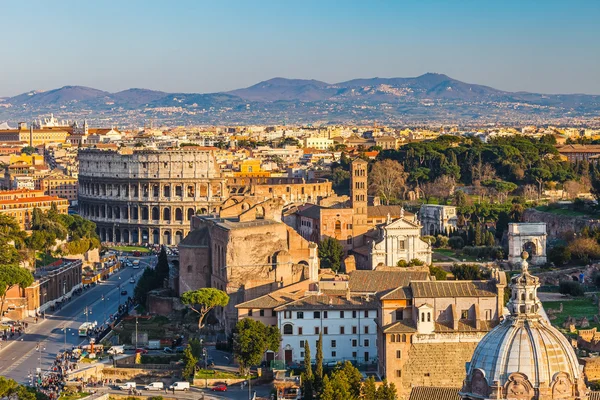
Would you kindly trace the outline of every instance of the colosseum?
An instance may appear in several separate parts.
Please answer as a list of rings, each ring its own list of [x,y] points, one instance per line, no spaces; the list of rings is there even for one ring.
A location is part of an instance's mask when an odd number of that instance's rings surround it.
[[[101,241],[114,242],[164,244],[177,244],[189,233],[191,217],[197,213],[202,214],[214,212],[227,196],[226,179],[222,177],[211,148],[189,148],[178,150],[144,150],[122,149],[118,151],[108,150],[88,149],[79,151],[79,211],[82,216],[96,222]]]
[[[305,181],[297,178],[224,178],[216,162],[213,148],[187,147],[173,150],[154,150],[126,148],[118,150],[82,149],[79,153],[79,211],[82,216],[96,223],[102,242],[144,243],[176,245],[189,233],[191,217],[196,214],[217,213],[222,208],[241,202],[248,197],[253,197],[256,202],[275,197],[282,198],[286,204],[297,202],[318,202],[322,199],[335,195],[331,182],[323,179]]]

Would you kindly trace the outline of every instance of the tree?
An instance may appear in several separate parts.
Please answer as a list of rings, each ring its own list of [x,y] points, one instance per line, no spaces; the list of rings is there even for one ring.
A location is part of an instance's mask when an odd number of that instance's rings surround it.
[[[327,375],[323,379],[322,383],[322,387],[320,391],[320,393],[319,400],[338,400],[334,397],[334,393],[332,385]]]
[[[568,180],[570,181],[566,181],[563,185],[564,191],[567,195],[567,198],[571,199],[576,198],[579,193],[583,191],[582,189],[582,185],[578,182],[572,180]]]
[[[429,268],[430,275],[434,276],[436,279],[436,281],[445,280],[447,280],[447,272],[441,268],[433,265],[432,264]]]
[[[449,239],[448,244],[452,249],[457,250],[462,249],[465,245],[464,239],[460,236],[454,236],[450,238]]]
[[[242,374],[247,374],[251,366],[259,364],[267,350],[278,351],[281,338],[279,331],[276,327],[267,327],[261,322],[249,318],[245,318],[237,322],[233,336],[233,352],[239,363]]]
[[[204,319],[209,312],[216,307],[225,307],[229,302],[229,296],[223,291],[213,288],[204,288],[196,290],[188,291],[181,295],[181,302],[199,315],[198,326],[201,330],[204,326]]]
[[[572,255],[581,261],[587,263],[591,260],[600,258],[600,246],[596,240],[592,238],[584,237],[578,237],[570,243],[569,242],[568,249]]]
[[[358,399],[361,394],[362,380],[362,376],[361,372],[348,361],[346,361],[339,367],[338,365],[338,376],[342,377],[348,384],[348,389],[352,398]]]
[[[302,392],[305,400],[312,400],[313,396],[313,381],[314,379],[312,371],[311,358],[309,341],[306,339],[304,346],[304,372],[302,378]]]
[[[390,201],[396,198],[405,185],[407,175],[404,171],[403,167],[399,162],[388,159],[376,162],[373,166],[369,176],[370,184],[372,193],[381,197],[388,206]]]
[[[508,225],[510,221],[510,219],[507,212],[503,211],[499,213],[498,218],[496,222],[496,235],[495,235],[498,240],[502,239],[504,232],[508,230]]]
[[[481,280],[485,278],[485,277],[479,266],[471,264],[454,264],[451,268],[451,273],[455,276],[456,280]]]
[[[321,268],[329,268],[336,272],[340,270],[342,258],[344,254],[344,250],[341,244],[335,238],[327,237],[320,244],[318,250],[320,260],[321,264]]]
[[[36,148],[32,146],[26,146],[21,149],[21,153],[23,153],[27,155],[31,155],[35,153],[36,152]]]
[[[192,379],[195,373],[196,365],[198,361],[198,358],[194,356],[191,345],[187,345],[183,353],[183,363],[184,367],[182,373],[185,378]]]
[[[202,348],[203,348],[202,344],[200,340],[196,338],[193,338],[189,340],[188,345],[190,348],[192,352],[193,356],[199,359],[202,357]]]
[[[378,400],[377,395],[377,388],[373,376],[369,376],[365,381],[361,389],[361,392],[363,400]]]
[[[439,202],[445,204],[452,195],[456,184],[454,178],[446,175],[442,175],[437,178],[432,182],[428,182],[420,186],[424,196],[427,203],[428,203],[432,197],[436,197],[442,201]]]
[[[320,394],[323,390],[322,385],[324,384],[323,379],[323,355],[322,336],[322,332],[320,332],[318,340],[316,346],[317,347],[316,352],[315,364],[314,377],[314,386]]]
[[[537,167],[531,169],[528,171],[530,178],[538,184],[538,199],[541,198],[542,193],[543,183],[552,177],[551,173],[548,169],[544,168]]]
[[[397,391],[395,386],[394,383],[392,383],[388,384],[387,380],[384,379],[382,383],[378,389],[377,390],[377,399],[380,400],[397,400]]]
[[[3,315],[4,307],[6,296],[9,290],[14,287],[17,286],[24,289],[33,283],[34,279],[30,271],[17,265],[5,264],[0,264],[0,296],[1,300],[0,305],[0,316]]]
[[[165,246],[163,246],[158,256],[157,263],[155,267],[156,278],[160,284],[159,287],[163,287],[165,280],[169,278],[169,266],[168,259]]]
[[[578,282],[570,280],[559,281],[559,293],[566,295],[570,295],[574,297],[581,297],[585,294],[583,286]]]
[[[553,263],[557,266],[562,266],[567,263],[571,260],[571,253],[570,249],[566,246],[562,245],[554,246],[548,250],[548,260]]]

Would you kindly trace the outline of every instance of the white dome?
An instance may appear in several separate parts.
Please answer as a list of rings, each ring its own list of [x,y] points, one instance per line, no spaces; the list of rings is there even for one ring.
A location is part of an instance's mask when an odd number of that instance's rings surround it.
[[[478,345],[473,355],[468,372],[469,377],[477,369],[483,373],[489,386],[496,384],[504,386],[512,373],[520,373],[525,375],[534,387],[549,386],[559,372],[566,373],[572,381],[582,378],[578,361],[572,347],[563,334],[542,319],[509,318],[499,325],[486,335]]]

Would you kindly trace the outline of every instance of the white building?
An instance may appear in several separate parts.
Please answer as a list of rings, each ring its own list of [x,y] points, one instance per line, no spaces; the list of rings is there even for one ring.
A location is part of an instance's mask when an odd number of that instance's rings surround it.
[[[422,235],[434,235],[439,234],[451,229],[456,229],[457,225],[457,214],[455,206],[423,204],[420,209],[419,214],[419,219],[422,226]]]
[[[327,150],[335,144],[332,139],[325,138],[321,137],[306,137],[303,141],[304,148],[311,148],[321,150]]]
[[[377,327],[376,323],[378,303],[373,296],[330,296],[323,294],[312,294],[291,302],[276,308],[278,325],[282,336],[280,354],[287,365],[295,363],[301,364],[304,359],[304,348],[308,344],[310,348],[311,359],[315,359],[317,342],[321,333],[323,340],[323,357],[325,365],[331,365],[348,360],[362,364],[377,364]]]
[[[421,225],[404,217],[402,212],[401,217],[393,221],[388,215],[388,221],[384,224],[378,227],[377,237],[372,241],[369,257],[369,264],[371,269],[375,269],[378,265],[387,266],[396,266],[401,259],[407,262],[417,258],[426,264],[431,264],[432,260],[432,250],[430,244],[421,239]]]

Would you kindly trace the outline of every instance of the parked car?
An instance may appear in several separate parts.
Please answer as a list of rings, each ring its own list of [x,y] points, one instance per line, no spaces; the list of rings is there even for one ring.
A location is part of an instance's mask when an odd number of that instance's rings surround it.
[[[134,382],[127,382],[119,386],[119,389],[122,390],[136,389],[136,383]]]
[[[168,389],[174,391],[185,391],[189,390],[190,386],[190,383],[188,382],[175,382],[171,386],[170,385]]]
[[[175,351],[178,353],[183,353],[185,351],[185,347],[183,346],[180,346],[176,347]]]
[[[135,350],[136,354],[147,354],[148,352],[148,350],[141,348],[139,348]]]
[[[227,386],[224,384],[218,384],[211,388],[212,391],[225,392],[227,391]]]
[[[109,354],[114,355],[119,354],[123,354],[124,352],[124,346],[120,345],[116,345],[118,346],[113,346],[106,352]]]
[[[154,390],[162,390],[164,389],[164,385],[163,382],[153,382],[147,385],[146,385],[145,389],[149,391]]]
[[[135,278],[131,277],[133,278],[130,278],[129,282],[132,284],[136,283],[135,282]]]
[[[121,295],[127,295],[127,291],[126,290],[122,290],[121,293]]]
[[[165,347],[163,350],[164,353],[170,354],[174,353],[174,350],[170,347]]]

